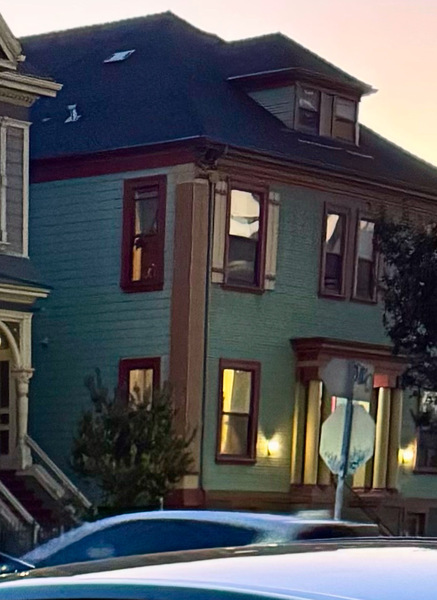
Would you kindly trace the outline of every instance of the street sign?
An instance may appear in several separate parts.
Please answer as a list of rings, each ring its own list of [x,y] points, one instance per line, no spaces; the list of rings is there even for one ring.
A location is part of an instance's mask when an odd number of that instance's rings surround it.
[[[333,358],[323,367],[320,370],[321,377],[330,395],[345,398],[351,398],[362,401],[370,401],[373,385],[373,380],[374,366],[361,362],[362,361]]]
[[[362,406],[355,402],[353,406],[352,422],[348,454],[348,463],[345,475],[353,474],[358,468],[364,464],[373,456],[375,439],[375,424],[373,419],[369,414]],[[331,471],[335,474],[339,474],[342,466],[342,452],[343,436],[345,428],[346,405],[341,403],[323,424],[321,431],[320,454],[323,460]]]

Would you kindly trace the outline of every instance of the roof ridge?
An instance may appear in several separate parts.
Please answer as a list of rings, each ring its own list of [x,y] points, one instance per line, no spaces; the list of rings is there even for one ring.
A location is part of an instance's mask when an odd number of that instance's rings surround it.
[[[391,145],[408,157],[413,159],[427,167],[431,167],[432,169],[437,170],[437,165],[432,163],[421,157],[407,150],[403,147],[384,136],[380,134],[371,128],[361,123],[360,122],[360,127],[366,130],[374,135],[374,136]]]
[[[177,21],[206,36],[214,38],[218,40],[223,41],[220,37],[214,34],[206,32],[194,26],[186,20],[169,10],[162,12],[126,18],[114,21],[108,21],[64,29],[56,30],[19,37],[20,41],[25,42],[36,39],[46,38],[51,36],[55,36],[61,34],[66,34],[79,33],[107,28],[111,26],[114,27],[125,24],[145,21],[155,21],[166,18],[175,21]]]
[[[260,41],[269,37],[279,37],[298,47],[326,65],[352,80],[360,84],[369,88],[373,87],[347,72],[333,63],[327,60],[315,52],[311,50],[296,40],[281,32],[273,32],[275,33],[266,34],[249,38],[244,38],[240,40],[236,40],[229,43],[236,43],[255,42]]]

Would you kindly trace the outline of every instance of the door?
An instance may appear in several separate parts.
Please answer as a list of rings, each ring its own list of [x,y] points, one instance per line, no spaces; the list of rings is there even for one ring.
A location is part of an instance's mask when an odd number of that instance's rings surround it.
[[[14,468],[14,454],[16,443],[16,422],[15,383],[11,376],[12,357],[10,349],[3,347],[6,345],[4,336],[0,336],[1,345],[0,348],[0,469]]]

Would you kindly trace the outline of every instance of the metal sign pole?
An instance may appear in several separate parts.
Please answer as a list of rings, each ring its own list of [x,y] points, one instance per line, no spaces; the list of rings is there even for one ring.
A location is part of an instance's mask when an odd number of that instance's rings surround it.
[[[334,520],[340,520],[343,506],[344,492],[344,484],[348,469],[350,443],[353,417],[353,402],[352,398],[348,398],[346,404],[343,433],[340,469],[338,476],[335,500],[334,515]]]

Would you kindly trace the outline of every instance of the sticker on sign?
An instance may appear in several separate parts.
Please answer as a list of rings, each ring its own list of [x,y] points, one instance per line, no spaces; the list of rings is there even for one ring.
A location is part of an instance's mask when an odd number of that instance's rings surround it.
[[[372,457],[374,451],[375,435],[375,422],[362,406],[355,402],[353,408],[352,425],[348,458],[347,475],[352,474]],[[343,404],[338,406],[335,410],[322,425],[320,447],[320,455],[330,470],[335,474],[339,474],[342,460],[342,444],[345,421],[346,406]]]

